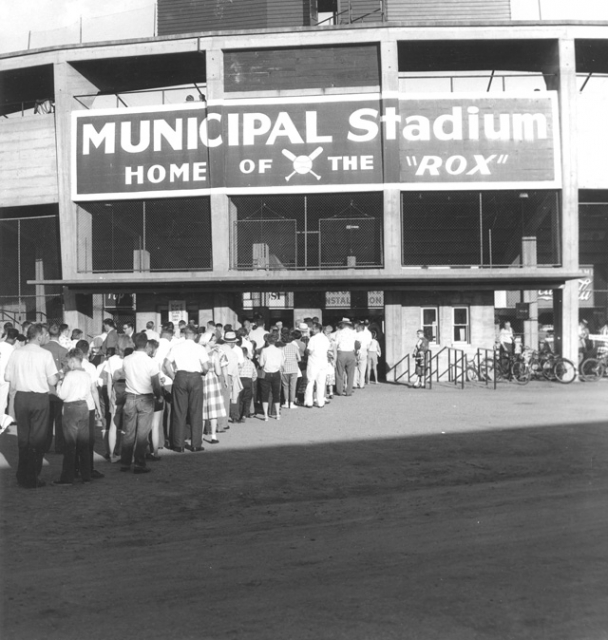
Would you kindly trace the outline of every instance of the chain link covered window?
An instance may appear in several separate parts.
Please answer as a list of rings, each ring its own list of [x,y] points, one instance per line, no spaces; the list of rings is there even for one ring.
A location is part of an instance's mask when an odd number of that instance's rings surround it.
[[[2,274],[0,281],[0,307],[9,314],[13,313],[16,318],[44,321],[61,315],[61,285],[40,285],[28,284],[28,280],[61,280],[59,228],[57,215],[37,216],[0,219],[0,266]]]
[[[122,201],[81,204],[78,217],[79,233],[79,271],[107,272],[212,270],[211,214],[209,198],[178,198],[140,201]]]
[[[527,258],[522,255],[523,238],[536,245],[536,263],[540,266],[558,266],[561,260],[558,194],[554,191],[496,191],[480,192],[461,191],[455,192],[402,192],[402,262],[403,266],[500,267],[521,267]]]
[[[231,204],[233,218],[232,259],[233,268],[241,270],[254,269],[329,269],[381,267],[383,263],[383,202],[382,193],[369,193],[257,196],[232,197]]]

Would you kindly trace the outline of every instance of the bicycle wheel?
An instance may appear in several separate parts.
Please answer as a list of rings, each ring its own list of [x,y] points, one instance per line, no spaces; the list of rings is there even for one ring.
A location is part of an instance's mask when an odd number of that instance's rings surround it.
[[[497,382],[503,380],[502,372],[498,361],[496,367],[494,360],[489,358],[481,362],[479,373],[481,379],[485,381],[492,382],[496,379]]]
[[[558,381],[563,384],[569,384],[576,378],[577,374],[576,366],[569,360],[564,358],[560,358],[555,362],[554,373],[557,380]]]
[[[579,368],[581,379],[587,382],[598,382],[603,376],[605,371],[605,367],[600,360],[593,358],[588,358],[582,362]]]
[[[474,364],[469,364],[466,369],[466,377],[467,381],[472,382],[478,382],[482,381],[480,377],[479,373],[477,369]]]
[[[526,384],[530,381],[531,377],[531,371],[529,366],[525,362],[521,361],[517,361],[513,363],[511,370],[512,376],[514,381],[519,384]]]
[[[548,358],[541,364],[542,370],[542,374],[547,380],[552,381],[556,381],[556,376],[554,371],[555,365],[555,358]]]

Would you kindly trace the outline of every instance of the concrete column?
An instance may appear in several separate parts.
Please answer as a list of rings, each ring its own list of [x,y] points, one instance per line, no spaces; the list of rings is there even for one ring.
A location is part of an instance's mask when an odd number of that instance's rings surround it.
[[[71,147],[71,111],[86,108],[72,97],[83,94],[96,94],[98,89],[67,62],[56,62],[54,68],[56,133],[57,137],[57,161],[59,167],[69,167]],[[90,222],[85,227],[82,238],[79,223],[84,222],[86,218],[78,219],[78,208],[71,198],[71,172],[66,170],[59,173],[58,180],[61,257],[62,263],[62,276],[65,280],[74,278],[82,266],[87,267],[89,258],[85,263],[80,263],[82,253],[91,255],[92,241],[90,234]]]
[[[213,314],[215,323],[228,324],[232,324],[234,328],[239,326],[238,311],[237,311],[240,305],[237,305],[235,297],[238,294],[228,293],[216,293],[214,296],[214,307]]]
[[[229,197],[223,194],[211,194],[211,213],[212,217],[211,230],[212,245],[213,267],[214,271],[230,271],[230,266],[231,249],[230,240],[230,216]]]
[[[213,258],[213,271],[229,271],[231,254],[230,247],[230,216],[229,197],[223,194],[211,194],[210,199],[212,223],[211,227]],[[224,98],[224,52],[220,49],[213,49],[206,52],[207,86],[207,97],[209,101],[218,100]],[[212,172],[223,171],[223,162],[220,157],[222,149],[215,149],[214,155],[219,161],[210,168]],[[215,321],[224,323],[221,319]]]
[[[404,355],[403,328],[403,320],[402,293],[398,291],[385,291],[385,358],[387,371],[393,367],[396,363],[402,359]],[[387,374],[387,381],[391,381],[394,379],[393,372]],[[397,369],[397,375],[401,374],[401,369]]]
[[[94,307],[92,294],[77,294],[70,290],[64,287],[63,293],[64,307],[64,321],[71,329],[78,328],[84,331],[85,339],[89,340],[101,331],[101,327],[96,324],[94,320]]]
[[[577,149],[576,139],[577,133],[577,95],[575,53],[575,44],[573,39],[559,39],[559,96],[562,166],[562,216],[561,220],[562,258],[563,269],[573,271],[579,269],[579,241],[578,218],[579,220]],[[562,293],[561,315],[560,324],[562,333],[561,340],[561,350],[564,357],[576,362],[578,355],[578,323],[579,319],[578,290],[578,282],[574,280],[566,283]]]
[[[529,320],[524,321],[524,344],[534,349],[538,348],[539,335],[538,332],[538,294],[537,290],[522,291],[522,297],[523,301],[529,304],[530,313]],[[537,267],[537,240],[536,236],[522,237],[522,262],[524,267]]]
[[[384,190],[384,265],[385,271],[395,273],[401,271],[401,204],[400,191],[396,189]],[[396,95],[399,89],[398,68],[398,46],[396,40],[381,42],[381,88],[384,95],[382,102],[384,109],[391,108],[398,109],[398,101]],[[397,144],[384,145],[382,154],[384,181],[388,183],[394,183],[399,181],[399,150]]]
[[[394,189],[384,190],[384,267],[387,272],[397,273],[401,271],[402,265],[401,247],[402,243],[401,220],[401,195],[399,190]]]

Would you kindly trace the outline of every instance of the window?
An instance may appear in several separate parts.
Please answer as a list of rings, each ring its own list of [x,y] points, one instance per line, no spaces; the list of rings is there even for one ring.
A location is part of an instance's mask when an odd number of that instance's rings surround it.
[[[455,307],[453,310],[453,342],[467,343],[470,341],[469,332],[469,311],[467,307]]]
[[[431,343],[439,343],[438,324],[438,307],[426,307],[421,309],[422,327],[425,336],[429,341]]]

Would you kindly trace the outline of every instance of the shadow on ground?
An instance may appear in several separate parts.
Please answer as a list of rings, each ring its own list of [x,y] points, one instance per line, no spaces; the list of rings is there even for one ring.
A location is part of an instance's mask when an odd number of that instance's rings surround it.
[[[89,486],[19,490],[11,468],[0,472],[3,499],[2,570],[4,585],[3,640],[129,637],[133,639],[243,638],[256,640],[315,638],[430,639],[535,638],[599,640],[606,637],[608,578],[608,437],[605,421],[590,421],[493,427],[442,433],[427,413],[426,433],[395,436],[380,425],[355,426],[348,413],[383,412],[359,401],[341,411],[335,404],[330,411],[299,412],[280,423],[243,425],[241,429],[266,429],[255,445],[196,454],[166,455],[146,477],[120,473],[116,465],[104,464],[106,478]],[[283,432],[305,426],[323,442],[290,442]],[[423,411],[431,396],[416,400],[388,394],[399,408],[402,402]],[[15,463],[15,444],[1,436],[0,449],[11,466]],[[450,406],[470,398],[436,395],[432,401]],[[45,477],[59,473],[60,457],[50,455]],[[516,396],[525,408],[533,396]]]

